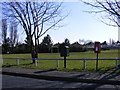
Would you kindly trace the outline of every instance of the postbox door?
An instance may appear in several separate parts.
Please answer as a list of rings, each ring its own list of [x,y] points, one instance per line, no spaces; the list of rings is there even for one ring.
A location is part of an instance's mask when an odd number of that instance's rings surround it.
[[[95,53],[100,53],[101,51],[101,47],[100,42],[95,42],[95,44],[94,49]]]

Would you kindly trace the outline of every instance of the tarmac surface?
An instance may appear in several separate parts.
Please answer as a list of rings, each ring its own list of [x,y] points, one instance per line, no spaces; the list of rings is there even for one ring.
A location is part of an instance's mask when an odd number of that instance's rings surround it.
[[[39,79],[24,77],[16,76],[6,75],[2,75],[2,89],[4,90],[4,89],[19,90],[17,89],[21,90],[24,89],[29,90],[34,89],[32,90],[41,89],[46,89],[48,90],[48,88],[53,90],[56,89],[54,90],[65,89],[70,89],[85,90],[107,90],[105,89],[112,90],[118,90],[120,89],[120,85],[113,85],[103,84],[89,83],[73,82],[61,81],[57,81],[47,80]]]
[[[19,68],[7,67],[3,67],[2,70],[2,74],[4,75],[8,75],[17,76],[26,77],[40,79],[46,80],[57,81],[61,81],[74,82],[89,83],[105,84],[114,85],[120,85],[120,73],[114,71],[109,73],[107,72],[94,72],[96,71],[92,72],[77,72],[71,71],[73,72],[64,71],[48,70],[33,69]]]

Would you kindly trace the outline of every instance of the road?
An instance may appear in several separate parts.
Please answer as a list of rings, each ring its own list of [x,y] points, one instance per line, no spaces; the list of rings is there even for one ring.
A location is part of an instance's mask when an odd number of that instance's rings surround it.
[[[76,83],[64,81],[52,81],[37,79],[32,78],[20,77],[16,76],[2,75],[2,88],[91,88],[95,90],[97,90],[99,88],[103,89],[104,87],[104,89],[107,88],[112,88],[112,90],[118,90],[120,89],[120,85],[104,85],[96,84],[88,83],[90,84],[86,83]]]

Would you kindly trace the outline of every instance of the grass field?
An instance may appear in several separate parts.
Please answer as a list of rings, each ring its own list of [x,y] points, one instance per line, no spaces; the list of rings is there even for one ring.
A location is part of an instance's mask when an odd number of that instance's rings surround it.
[[[59,60],[59,66],[57,69],[56,64],[56,60],[38,60],[38,66],[36,67],[35,66],[34,64],[29,64],[33,61],[29,60],[20,60],[20,64],[18,67],[16,64],[16,60],[14,59],[4,59],[3,62],[2,66],[15,67],[32,68],[37,68],[44,70],[54,69],[61,70],[66,70],[71,71],[69,70],[82,71],[91,71],[95,70],[96,66],[96,62],[97,61],[93,60],[86,61],[86,68],[87,69],[83,70],[83,61],[77,60],[67,60],[67,69],[63,68],[63,60]],[[96,59],[96,53],[92,52],[94,51],[89,51],[87,52],[71,52],[69,57],[66,58],[68,59]],[[116,50],[109,50],[107,51],[103,51],[99,54],[99,58],[102,59],[114,59],[118,58],[118,51]],[[115,60],[99,60],[99,68],[100,70],[104,70],[108,69],[116,67],[115,66]],[[63,59],[63,58],[62,56],[61,58],[59,53],[39,53],[38,58],[53,59]],[[2,57],[5,58],[31,58],[31,55],[29,54],[3,54]]]

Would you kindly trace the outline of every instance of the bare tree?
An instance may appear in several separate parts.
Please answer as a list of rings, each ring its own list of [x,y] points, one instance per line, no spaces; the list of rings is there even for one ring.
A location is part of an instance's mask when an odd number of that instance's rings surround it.
[[[61,16],[61,7],[62,3],[54,2],[6,2],[2,3],[3,7],[2,6],[3,11],[3,15],[6,17],[9,17],[10,20],[14,20],[19,21],[19,22],[22,26],[23,27],[27,37],[27,41],[29,42],[29,46],[31,50],[31,54],[33,59],[33,63],[35,63],[34,60],[35,62],[34,58],[38,58],[38,54],[37,50],[39,42],[39,38],[43,35],[48,31],[51,29],[52,29],[60,23],[66,16]],[[7,10],[7,14],[6,12]]]
[[[15,22],[11,22],[10,25],[10,36],[11,46],[13,47],[17,44],[18,40],[18,35],[17,32],[18,34],[18,29],[17,28],[18,24]]]
[[[7,20],[6,19],[2,19],[2,43],[4,51],[4,53],[7,53]]]
[[[119,25],[120,22],[117,20],[120,20],[120,1],[118,0],[91,0],[93,1],[89,0],[85,0],[87,1],[83,0],[81,1],[87,5],[92,6],[94,8],[96,8],[90,11],[87,12],[92,13],[102,14],[102,16],[101,16],[103,20],[100,20],[103,22],[108,25],[113,26],[117,26],[118,27],[119,26],[120,28],[120,23]],[[107,21],[104,20],[107,19]]]
[[[6,43],[7,35],[7,20],[6,19],[2,19],[2,40],[4,45]]]

